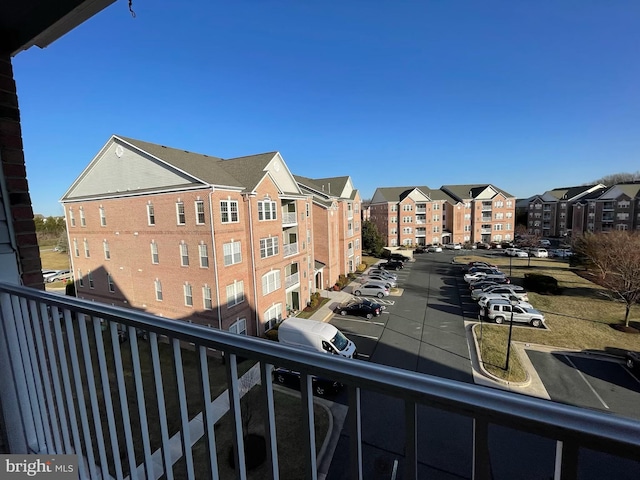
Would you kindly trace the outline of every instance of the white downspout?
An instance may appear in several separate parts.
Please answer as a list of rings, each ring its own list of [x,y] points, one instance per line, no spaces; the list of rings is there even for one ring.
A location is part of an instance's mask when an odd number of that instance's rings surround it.
[[[211,191],[209,195],[210,218],[211,232],[212,248],[212,252],[214,271],[215,286],[216,300],[216,305],[218,316],[219,330],[222,330],[222,328],[219,288],[218,267],[215,238],[213,218],[213,209],[212,196],[214,192],[214,187],[211,187]]]
[[[257,283],[256,276],[255,253],[253,233],[253,222],[251,204],[251,193],[244,196],[246,197],[248,204],[248,209],[250,236],[250,246],[249,244],[251,255],[251,267],[253,284],[254,296],[255,324],[256,322],[256,336],[259,336],[260,329],[259,328],[259,313],[258,300]]]

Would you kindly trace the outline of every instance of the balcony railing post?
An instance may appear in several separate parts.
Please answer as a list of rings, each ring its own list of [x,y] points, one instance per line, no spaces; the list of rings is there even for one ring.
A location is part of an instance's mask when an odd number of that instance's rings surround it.
[[[300,384],[302,404],[302,415],[303,419],[302,423],[303,429],[307,434],[303,436],[303,442],[305,454],[305,463],[306,467],[305,477],[309,480],[317,480],[317,468],[314,415],[313,402],[312,380],[310,374],[302,373],[300,377]]]
[[[273,480],[279,480],[279,473],[277,453],[277,448],[275,418],[274,401],[272,378],[273,365],[261,363],[261,383],[262,395],[265,406],[266,415],[264,420],[267,455],[269,466]]]
[[[409,401],[405,401],[405,463],[406,477],[404,478],[418,480],[417,455],[417,406],[415,402]]]
[[[362,449],[362,435],[361,412],[361,392],[359,388],[354,386],[349,386],[349,411],[348,415],[350,446],[350,459],[351,474],[350,478],[354,480],[363,480]]]
[[[490,461],[489,448],[488,422],[484,419],[474,418],[473,423],[473,465],[472,480],[489,480],[492,478]]]
[[[17,334],[15,327],[14,314],[11,304],[11,296],[3,291],[0,295],[1,318],[0,333],[0,368],[3,373],[0,377],[0,391],[7,438],[11,451],[15,453],[28,453],[28,435],[22,423],[22,415],[21,411],[24,407],[21,401],[25,394],[25,383],[20,380],[21,371],[16,371],[14,375],[8,373],[13,372],[19,355],[17,351],[18,347]]]

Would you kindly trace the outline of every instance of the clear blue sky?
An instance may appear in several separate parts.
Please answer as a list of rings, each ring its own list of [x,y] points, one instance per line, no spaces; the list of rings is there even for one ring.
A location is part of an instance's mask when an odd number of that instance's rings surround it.
[[[35,213],[61,215],[58,200],[113,133],[225,158],[278,150],[294,174],[312,177],[349,175],[364,198],[371,197],[377,187],[423,184],[436,188],[444,184],[491,183],[521,198],[557,187],[583,184],[609,174],[640,171],[640,0],[552,0],[418,0],[414,1],[338,0],[317,1],[167,0],[133,0],[136,19],[130,16],[126,1],[121,0],[42,51],[35,47],[14,57],[29,181]]]

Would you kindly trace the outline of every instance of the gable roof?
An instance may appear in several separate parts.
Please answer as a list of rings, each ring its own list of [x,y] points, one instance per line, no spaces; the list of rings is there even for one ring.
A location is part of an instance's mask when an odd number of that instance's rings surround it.
[[[499,188],[492,184],[465,184],[461,185],[444,185],[440,188],[449,194],[458,201],[462,201],[466,199],[473,199],[489,188],[491,188],[497,192],[508,198],[513,198],[513,195]]]
[[[440,189],[432,189],[427,186],[403,186],[401,187],[380,187],[376,189],[371,203],[388,202],[397,202],[403,200],[413,192],[417,190],[433,201],[443,200],[454,204],[458,202],[446,192]]]
[[[620,183],[612,186],[601,194],[598,198],[601,199],[613,199],[617,198],[621,195],[625,195],[633,199],[640,197],[640,182],[626,182],[624,183]]]
[[[561,187],[545,192],[544,196],[547,198],[551,197],[556,200],[574,201],[594,191],[598,191],[601,193],[605,186],[600,184],[596,184],[594,185],[586,185],[567,187]]]

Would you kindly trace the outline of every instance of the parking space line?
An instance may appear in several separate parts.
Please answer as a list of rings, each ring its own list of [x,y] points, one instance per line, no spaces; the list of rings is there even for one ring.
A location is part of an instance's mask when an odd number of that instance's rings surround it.
[[[364,323],[385,326],[385,323],[372,321],[368,320],[363,320],[341,316],[337,317],[344,320],[347,320],[353,322]]]
[[[606,409],[609,409],[608,405],[606,404],[602,398],[588,381],[585,376],[577,367],[571,360],[567,355],[563,355],[566,359],[571,365],[578,373],[589,388],[594,394]]]
[[[360,337],[367,338],[375,340],[379,340],[379,337],[361,334],[353,332],[346,331],[342,332],[347,335],[351,335]]]

